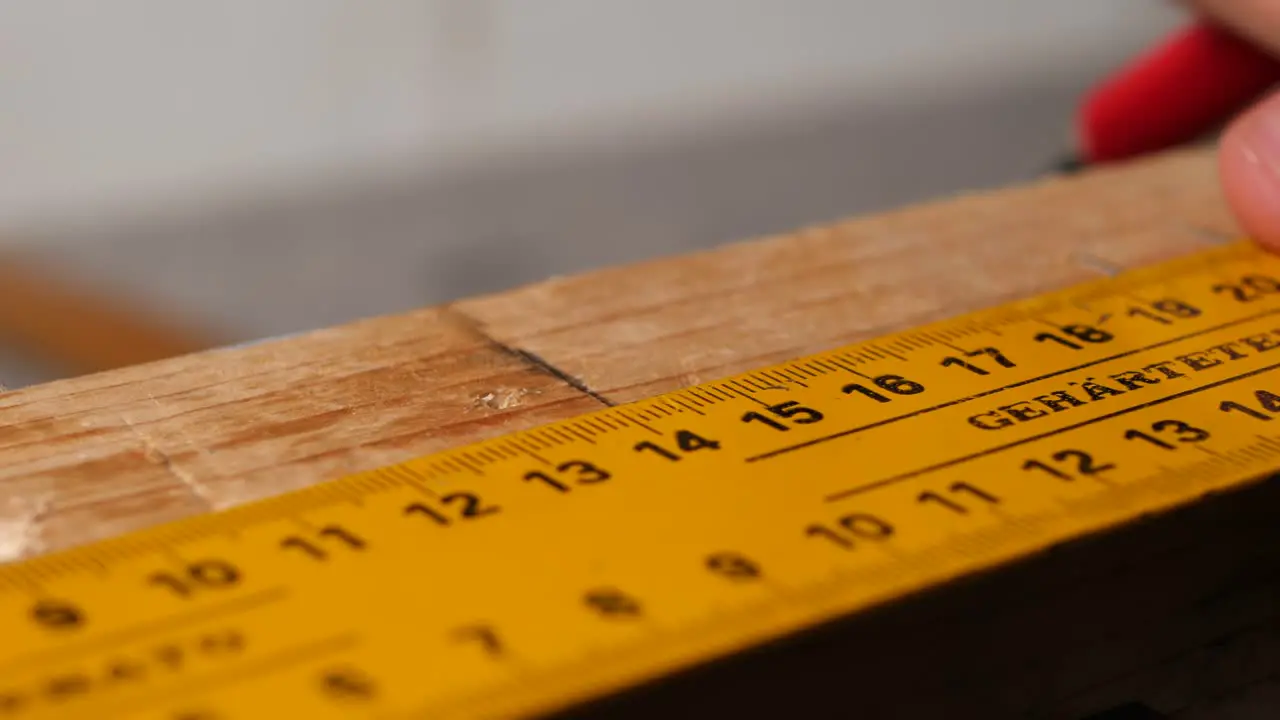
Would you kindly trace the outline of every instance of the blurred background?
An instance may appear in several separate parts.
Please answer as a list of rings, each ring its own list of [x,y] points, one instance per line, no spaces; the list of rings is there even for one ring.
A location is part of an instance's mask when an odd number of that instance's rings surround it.
[[[9,388],[212,345],[246,342],[501,289],[555,275],[710,246],[961,191],[1021,181],[1044,173],[1068,146],[1071,113],[1085,88],[1185,18],[1174,3],[1156,1],[896,0],[464,0],[5,0],[0,7],[0,378]]]

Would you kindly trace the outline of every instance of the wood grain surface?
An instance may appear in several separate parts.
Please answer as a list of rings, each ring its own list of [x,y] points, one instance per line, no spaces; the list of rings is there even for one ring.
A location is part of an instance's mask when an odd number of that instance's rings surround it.
[[[215,508],[225,507],[360,470],[652,394],[1053,288],[1235,239],[1237,231],[1219,193],[1213,157],[1196,149],[1077,176],[955,198],[678,257],[561,278],[445,306],[368,320],[253,346],[196,353],[4,393],[0,402],[0,560],[24,557]]]

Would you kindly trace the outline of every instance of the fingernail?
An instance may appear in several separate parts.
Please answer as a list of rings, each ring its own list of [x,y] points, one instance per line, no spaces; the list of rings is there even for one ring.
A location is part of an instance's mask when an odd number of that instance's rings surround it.
[[[1280,183],[1280,106],[1271,107],[1261,106],[1246,116],[1241,122],[1236,135],[1237,148],[1242,160],[1259,174],[1258,180]]]
[[[1223,136],[1221,144],[1220,167],[1226,198],[1245,230],[1266,246],[1280,248],[1280,94],[1262,102],[1241,116]]]

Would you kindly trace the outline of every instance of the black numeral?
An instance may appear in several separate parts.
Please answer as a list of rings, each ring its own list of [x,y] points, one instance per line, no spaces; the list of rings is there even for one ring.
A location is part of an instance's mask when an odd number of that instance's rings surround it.
[[[321,676],[320,680],[321,688],[325,694],[337,700],[355,700],[360,701],[372,699],[376,694],[376,687],[373,680],[355,668],[344,667],[325,671]]]
[[[988,357],[1001,367],[1008,368],[1015,367],[1015,363],[1011,361],[996,348],[992,347],[987,347],[976,350],[963,352],[963,357],[968,358]],[[988,375],[990,371],[971,363],[959,357],[949,356],[942,359],[941,363],[942,367],[959,367],[979,375]]]
[[[179,576],[164,572],[154,573],[147,578],[148,583],[165,587],[181,597],[190,596],[194,590],[202,588],[214,589],[232,587],[238,584],[240,579],[240,571],[229,563],[221,560],[205,560],[189,564]]]
[[[601,588],[586,592],[583,597],[584,603],[589,607],[605,617],[639,617],[642,613],[641,604],[634,598],[615,588]]]
[[[1280,282],[1270,277],[1258,274],[1244,275],[1237,283],[1223,283],[1212,285],[1212,291],[1216,294],[1230,294],[1237,302],[1252,302],[1260,299],[1269,294],[1280,292]]]
[[[958,514],[968,514],[969,510],[966,506],[949,496],[959,496],[976,499],[989,504],[999,504],[999,499],[993,495],[965,482],[955,482],[948,487],[946,495],[932,491],[921,492],[917,497],[917,501],[923,504],[935,504]]]
[[[863,513],[854,513],[843,516],[837,520],[838,530],[822,524],[812,524],[805,529],[806,536],[822,538],[844,549],[852,549],[855,545],[855,540],[883,540],[893,535],[895,529],[890,524],[872,515]]]
[[[334,540],[344,548],[352,550],[363,550],[366,546],[365,541],[339,526],[335,525],[329,525],[317,531],[316,535],[321,540]],[[298,536],[290,536],[281,540],[280,545],[281,549],[295,549],[318,561],[324,561],[328,559],[328,552],[315,543]]]
[[[1096,464],[1094,459],[1089,453],[1079,450],[1070,449],[1057,452],[1050,457],[1057,465],[1065,465],[1070,461],[1074,461],[1074,472],[1079,475],[1084,476],[1094,475],[1115,468],[1114,463]],[[1057,469],[1039,460],[1032,459],[1026,461],[1022,466],[1022,470],[1039,470],[1060,479],[1069,481],[1075,479],[1072,475]]]
[[[30,611],[31,620],[41,626],[46,628],[62,630],[78,628],[84,625],[85,621],[83,612],[74,605],[64,601],[56,600],[40,600],[33,605]]]
[[[558,479],[540,471],[529,471],[522,477],[526,481],[535,481],[540,482],[560,492],[570,492],[570,482],[581,485],[588,485],[607,481],[611,478],[611,474],[589,462],[577,460],[570,460],[556,466],[556,472],[565,475],[572,475],[571,479]]]
[[[1247,407],[1234,401],[1224,401],[1218,406],[1222,412],[1238,412],[1262,421],[1269,421],[1273,418],[1255,409]],[[1254,398],[1260,407],[1268,413],[1275,413],[1280,412],[1280,396],[1265,390],[1259,390],[1254,393]]]
[[[762,574],[760,567],[753,561],[740,554],[732,552],[719,552],[706,557],[706,566],[711,572],[731,579],[740,580],[754,579],[759,578]]]
[[[214,656],[244,652],[246,639],[239,631],[231,629],[210,631],[200,636],[198,641],[193,643],[165,643],[154,647],[149,654],[151,659],[171,670],[176,671],[182,670],[192,649],[200,654]]]
[[[44,692],[54,700],[65,700],[73,696],[88,692],[91,688],[90,678],[80,674],[68,674],[52,677],[45,683]]]
[[[1180,443],[1195,443],[1205,441],[1211,436],[1208,431],[1192,426],[1185,422],[1177,420],[1163,420],[1155,422],[1151,427],[1152,432],[1159,434],[1164,433],[1173,433],[1173,439]],[[1130,429],[1125,432],[1124,438],[1130,440],[1143,440],[1155,446],[1168,450],[1175,450],[1177,446],[1138,429]]]
[[[717,450],[721,447],[718,441],[705,438],[687,430],[679,430],[673,435],[677,451],[670,450],[666,447],[647,441],[638,442],[633,448],[638,452],[651,452],[671,461],[681,461],[681,454],[686,454],[700,450]]]
[[[470,520],[495,514],[502,510],[499,506],[484,503],[478,495],[470,492],[456,492],[446,494],[440,497],[439,501],[441,505],[451,508],[457,519],[464,520]],[[448,526],[453,521],[444,509],[437,509],[424,502],[415,502],[405,506],[403,510],[405,515],[413,515],[425,517],[442,526]]]
[[[1096,327],[1078,324],[1072,324],[1060,327],[1062,333],[1076,341],[1092,344],[1108,342],[1114,339],[1113,335]],[[1083,348],[1078,342],[1074,342],[1054,333],[1044,332],[1033,337],[1038,342],[1053,342],[1068,348],[1079,350]]]
[[[492,656],[501,656],[505,650],[503,644],[495,629],[488,625],[472,625],[456,629],[451,635],[459,642],[469,642],[479,644],[486,653]]]
[[[1175,299],[1167,298],[1150,303],[1151,310],[1144,307],[1131,307],[1128,311],[1128,316],[1145,318],[1161,324],[1171,324],[1170,317],[1178,319],[1190,319],[1201,315],[1201,310],[1184,302]]]
[[[824,417],[822,413],[811,408],[801,405],[796,401],[786,401],[763,408],[769,413],[780,418],[787,419],[796,424],[810,424],[821,421]],[[742,416],[742,422],[758,422],[780,431],[787,431],[791,428],[786,424],[759,412],[749,411]]]
[[[237,630],[230,629],[226,630],[216,631],[201,636],[197,645],[198,650],[202,653],[209,654],[234,653],[243,651],[245,644],[245,637]]]
[[[898,375],[882,375],[872,379],[872,383],[878,388],[886,391],[894,395],[906,396],[918,394],[925,390],[924,386],[917,382],[910,380]],[[882,403],[890,402],[892,398],[865,386],[861,384],[853,383],[844,386],[841,391],[847,394],[858,393]]]

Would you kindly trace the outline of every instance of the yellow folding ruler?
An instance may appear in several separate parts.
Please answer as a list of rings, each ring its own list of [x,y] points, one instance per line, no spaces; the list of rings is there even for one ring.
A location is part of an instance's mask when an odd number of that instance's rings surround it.
[[[0,568],[0,718],[129,717],[183,719],[375,717],[439,719],[540,716],[584,703],[1036,553],[1042,549],[1261,479],[1280,465],[1280,258],[1241,242],[1088,284],[348,477],[231,510],[189,519]]]

